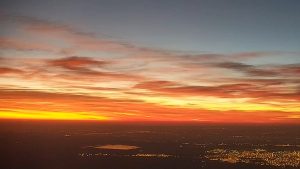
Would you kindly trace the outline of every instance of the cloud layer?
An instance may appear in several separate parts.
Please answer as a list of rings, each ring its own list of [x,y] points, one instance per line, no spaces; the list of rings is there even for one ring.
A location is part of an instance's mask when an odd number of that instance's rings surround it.
[[[260,51],[237,53],[218,53],[208,52],[196,54],[190,54],[178,51],[147,48],[102,37],[76,29],[70,26],[29,17],[1,14],[3,24],[12,25],[19,34],[24,34],[20,37],[8,35],[0,37],[0,92],[0,118],[11,118],[34,117],[34,114],[45,114],[45,119],[49,115],[69,114],[73,116],[77,114],[79,119],[133,120],[164,121],[234,122],[279,122],[298,123],[300,119],[300,63],[296,62],[299,57],[299,53],[272,51]],[[273,62],[280,55],[296,61],[292,63]]]

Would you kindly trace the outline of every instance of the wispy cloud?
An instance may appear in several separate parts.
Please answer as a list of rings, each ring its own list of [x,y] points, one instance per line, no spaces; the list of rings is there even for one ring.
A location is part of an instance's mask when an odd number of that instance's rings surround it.
[[[288,101],[290,100],[299,101],[300,97],[298,97],[299,91],[290,91],[289,87],[280,90],[280,87],[271,87],[267,88],[262,86],[254,81],[251,83],[238,83],[222,85],[206,86],[191,86],[187,85],[177,84],[173,82],[161,81],[152,81],[148,82],[142,82],[133,87],[149,90],[158,93],[158,95],[169,95],[178,97],[195,96],[213,96],[219,98],[248,98],[255,99],[262,98],[267,101],[268,99],[269,101],[284,100]],[[278,90],[273,90],[276,89]]]
[[[258,68],[252,65],[245,64],[236,62],[221,62],[216,64],[216,67],[229,69],[237,71],[248,74],[248,75],[253,76],[264,76],[268,77],[277,76],[278,74],[277,72],[273,70],[269,70],[264,68]]]
[[[50,66],[54,66],[61,67],[66,69],[75,70],[81,70],[91,66],[99,66],[107,65],[109,62],[97,60],[91,58],[85,57],[72,56],[70,57],[63,58],[52,60],[49,61]]]

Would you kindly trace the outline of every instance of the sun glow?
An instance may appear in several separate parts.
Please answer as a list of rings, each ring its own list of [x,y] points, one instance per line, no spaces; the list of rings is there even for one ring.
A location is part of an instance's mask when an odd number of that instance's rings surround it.
[[[83,112],[76,112],[72,113],[68,112],[55,112],[45,111],[25,110],[0,110],[0,114],[1,114],[0,118],[5,119],[27,119],[46,120],[113,120],[109,118],[104,116],[96,115],[92,115],[91,113]]]

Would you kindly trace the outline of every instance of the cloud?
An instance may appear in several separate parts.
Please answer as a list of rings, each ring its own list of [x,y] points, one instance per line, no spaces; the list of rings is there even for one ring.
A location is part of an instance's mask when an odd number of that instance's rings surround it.
[[[25,27],[25,31],[26,31],[35,35],[41,35],[45,37],[53,38],[57,38],[67,42],[71,45],[71,49],[67,50],[77,50],[98,51],[121,52],[127,52],[140,51],[144,50],[128,43],[115,41],[105,38],[100,38],[92,33],[85,32],[79,31],[74,28],[70,26],[54,22],[46,21],[28,17],[27,16],[25,20],[22,16],[23,22]],[[18,17],[20,16],[15,16]]]
[[[275,86],[280,85],[290,84],[299,83],[300,81],[298,81],[294,79],[276,78],[278,77],[268,78],[258,77],[254,78],[250,77],[243,77],[241,78],[237,78],[221,79],[224,81],[229,81],[233,83],[239,83],[254,84],[258,86],[265,87]]]
[[[113,63],[111,61],[107,61],[99,60],[87,57],[70,56],[72,57],[67,57],[58,59],[48,60],[47,63],[50,67],[59,67],[67,70],[69,71],[59,71],[58,73],[60,78],[66,78],[73,79],[77,81],[80,79],[85,80],[91,79],[104,78],[108,80],[109,79],[124,81],[138,80],[143,79],[143,77],[138,75],[132,74],[127,73],[127,74],[105,70],[105,66],[109,66]],[[101,68],[101,70],[98,69]]]
[[[72,57],[67,57],[59,59],[51,60],[49,62],[50,65],[53,66],[61,67],[66,69],[75,70],[81,70],[85,68],[87,68],[91,66],[103,66],[109,64],[109,62],[100,60],[96,60],[91,58],[86,57],[70,56]]]
[[[104,78],[117,80],[122,81],[133,81],[131,80],[138,81],[144,79],[142,76],[140,76],[132,74],[127,74],[112,72],[97,71],[95,70],[86,69],[84,70],[79,70],[75,72],[71,72],[77,74],[77,75],[81,75],[81,77],[88,78]]]
[[[64,48],[60,48],[61,52],[65,54],[65,51],[77,51],[81,50],[94,51],[99,51],[122,52],[130,52],[145,51],[145,49],[137,47],[131,44],[123,42],[113,41],[108,38],[98,37],[92,33],[80,31],[68,25],[62,24],[57,22],[53,22],[32,17],[17,15],[13,15],[4,13],[0,13],[0,20],[5,24],[8,22],[14,23],[19,25],[19,29],[28,33],[28,35],[32,35],[40,38],[44,38],[51,39],[55,38],[59,40],[67,42],[71,47]],[[37,44],[33,45],[29,45],[19,40],[20,41],[9,41],[10,45],[3,45],[3,47],[10,48],[15,47],[16,50],[23,50],[44,49],[42,50],[49,49]],[[24,43],[25,47],[22,47]]]
[[[300,73],[300,63],[296,64],[291,64],[278,66],[277,69],[284,74],[288,74],[293,75],[297,77],[299,77]]]
[[[289,87],[282,88],[278,87],[272,88],[267,88],[261,84],[257,84],[257,81],[252,81],[252,83],[237,83],[221,85],[207,86],[195,86],[185,85],[173,82],[163,81],[150,81],[144,82],[138,84],[134,86],[134,88],[145,89],[153,92],[158,95],[162,95],[178,97],[197,96],[210,96],[218,98],[245,98],[258,99],[263,98],[264,100],[268,100],[272,101],[281,100],[292,101],[290,100],[298,101],[300,100],[299,91],[290,91]]]
[[[6,23],[14,23],[21,24],[21,26],[24,26],[30,28],[41,28],[41,30],[50,31],[50,32],[55,30],[60,31],[62,30],[73,33],[74,34],[91,36],[92,34],[79,31],[78,31],[67,25],[61,24],[54,22],[49,21],[28,16],[20,15],[16,15],[5,13],[1,12],[3,13],[0,13],[1,22]]]
[[[139,83],[134,86],[134,88],[150,89],[155,89],[169,87],[173,87],[178,85],[177,83],[169,81],[147,81],[145,82]]]
[[[132,121],[193,121],[193,119],[210,122],[220,122],[224,123],[229,122],[257,122],[257,120],[264,122],[273,122],[274,117],[278,118],[276,122],[286,122],[288,118],[283,118],[291,115],[285,112],[277,111],[238,111],[208,110],[196,108],[178,107],[165,106],[157,104],[149,103],[138,100],[126,99],[111,99],[103,97],[99,97],[64,93],[54,93],[31,90],[14,90],[0,89],[0,106],[1,104],[0,112],[18,112],[22,110],[26,110],[34,112],[39,112],[41,111],[54,114],[69,112],[77,113],[83,116],[106,117],[113,120]],[[292,119],[292,122],[297,122],[298,119]]]
[[[260,76],[265,77],[284,76],[289,75],[295,77],[300,74],[300,65],[299,63],[283,65],[276,65],[260,66],[258,69],[258,66],[249,65],[247,64],[235,62],[220,62],[222,63],[217,63],[212,65],[218,68],[223,68],[233,70],[244,73],[250,76]]]
[[[0,75],[9,74],[20,74],[24,73],[22,70],[13,68],[5,67],[0,67]]]
[[[229,69],[244,73],[250,76],[264,76],[268,77],[277,76],[279,75],[279,73],[273,70],[268,70],[260,68],[258,68],[255,66],[241,63],[233,62],[221,62],[213,65],[219,68],[222,68]]]
[[[80,31],[69,25],[23,16],[5,15],[0,22],[13,22],[17,29],[26,34],[22,37],[30,37],[24,41],[20,38],[4,37],[0,38],[0,49],[19,50],[17,51],[2,52],[8,55],[0,57],[0,66],[1,82],[0,87],[14,89],[0,91],[0,108],[15,109],[32,109],[58,111],[78,111],[103,114],[103,116],[118,119],[129,119],[129,113],[131,120],[143,119],[174,120],[180,119],[223,120],[234,120],[233,116],[240,120],[248,120],[248,117],[259,117],[266,120],[270,120],[271,116],[262,114],[267,113],[283,115],[279,110],[296,110],[299,99],[299,63],[291,64],[275,65],[262,62],[260,66],[249,64],[248,60],[259,57],[269,57],[287,53],[283,52],[262,52],[258,51],[238,53],[224,53],[206,52],[190,54],[185,52],[148,48],[111,39],[105,36],[98,36],[92,33]],[[223,107],[233,111],[226,111],[214,104],[225,102],[229,103]],[[48,51],[47,55],[42,55],[36,51]],[[243,110],[250,108],[260,110],[251,112]],[[232,110],[239,110],[243,108],[240,113]],[[272,107],[261,108],[260,105]],[[56,44],[55,48],[50,44]],[[255,113],[263,113],[256,116]],[[248,113],[246,117],[242,115]]]
[[[0,17],[2,21],[16,23],[20,25],[19,29],[27,32],[34,36],[43,37],[47,37],[47,39],[57,38],[58,39],[67,42],[69,46],[67,47],[60,48],[61,53],[73,53],[80,50],[91,51],[111,52],[120,53],[130,57],[128,58],[147,60],[184,62],[189,61],[213,61],[217,60],[221,61],[236,60],[240,60],[259,57],[268,56],[274,54],[283,53],[281,52],[248,52],[228,54],[209,53],[191,54],[187,54],[180,51],[171,51],[167,50],[157,49],[142,47],[132,44],[121,41],[113,40],[107,36],[97,36],[93,33],[81,31],[69,25],[63,24],[56,22],[44,20],[32,17],[18,15],[14,15],[2,13],[1,12]],[[39,49],[38,45],[36,49]],[[42,47],[41,49],[46,47]]]
[[[217,67],[230,69],[237,70],[243,70],[241,71],[246,70],[250,68],[254,68],[253,67],[252,65],[242,64],[244,63],[229,62],[222,62],[224,63],[219,63],[215,64]]]
[[[185,85],[173,82],[165,81],[149,81],[147,82],[143,82],[136,85],[133,87],[136,88],[145,89],[163,94],[174,96],[206,96],[227,97],[234,97],[234,92],[238,92],[241,90],[248,89],[254,86],[247,84],[235,84],[231,85],[211,86],[193,86]]]

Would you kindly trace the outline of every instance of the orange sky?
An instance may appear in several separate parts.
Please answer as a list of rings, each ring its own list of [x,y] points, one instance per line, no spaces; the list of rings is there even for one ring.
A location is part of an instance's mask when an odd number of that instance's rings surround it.
[[[299,64],[289,63],[282,61],[283,57],[292,61],[299,57],[299,53],[291,52],[267,51],[232,53],[218,53],[206,52],[195,54],[142,47],[137,45],[104,38],[78,30],[68,25],[18,16],[1,16],[7,24],[14,24],[17,33],[0,37],[0,119],[46,119],[79,120],[134,121],[174,121],[213,122],[288,123],[300,123],[300,117],[300,68]]]

